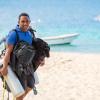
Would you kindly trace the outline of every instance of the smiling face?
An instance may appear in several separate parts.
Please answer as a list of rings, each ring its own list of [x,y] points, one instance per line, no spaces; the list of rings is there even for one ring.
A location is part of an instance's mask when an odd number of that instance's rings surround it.
[[[28,29],[30,24],[30,20],[28,16],[21,16],[18,22],[19,26],[23,32],[26,32]]]

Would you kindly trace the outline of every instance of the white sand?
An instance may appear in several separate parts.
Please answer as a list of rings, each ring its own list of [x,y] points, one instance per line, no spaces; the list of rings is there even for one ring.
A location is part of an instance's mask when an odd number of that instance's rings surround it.
[[[28,94],[24,100],[100,100],[100,54],[95,54],[69,53],[64,53],[52,52],[51,55],[52,56],[48,59],[46,59],[46,63],[45,66],[41,67],[39,67],[38,72],[37,70],[38,74],[40,83],[37,85],[38,95],[35,96],[32,91]],[[0,82],[0,100],[2,95],[1,80]],[[12,96],[10,94],[10,100],[12,100]]]

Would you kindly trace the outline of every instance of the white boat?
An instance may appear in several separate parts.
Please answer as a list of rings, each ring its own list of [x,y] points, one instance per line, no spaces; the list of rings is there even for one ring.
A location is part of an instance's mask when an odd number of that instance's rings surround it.
[[[80,35],[77,33],[71,33],[73,34],[69,34],[58,36],[53,36],[41,38],[49,44],[49,45],[60,44],[70,43],[78,36]]]

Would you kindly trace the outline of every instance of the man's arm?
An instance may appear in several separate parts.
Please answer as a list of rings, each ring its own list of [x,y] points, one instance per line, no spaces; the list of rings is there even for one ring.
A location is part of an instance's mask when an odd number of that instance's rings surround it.
[[[5,57],[4,55],[3,62],[3,66],[0,70],[1,74],[3,75],[7,75],[8,69],[7,71],[8,64],[10,60],[10,56],[13,49],[13,45],[7,45],[6,48]]]

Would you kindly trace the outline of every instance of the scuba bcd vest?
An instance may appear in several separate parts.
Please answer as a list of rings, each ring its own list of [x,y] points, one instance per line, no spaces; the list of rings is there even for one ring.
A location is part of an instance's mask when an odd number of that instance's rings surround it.
[[[32,61],[35,55],[36,49],[35,51],[35,47],[24,41],[20,41],[17,30],[14,29],[13,31],[17,32],[16,33],[17,42],[16,45],[15,45],[12,53],[11,56],[10,64],[14,72],[19,76],[23,75],[21,74],[24,73],[25,75],[32,74],[30,73],[34,72],[34,67],[32,65]]]
[[[18,30],[13,29],[15,30],[12,30],[16,32],[16,37],[18,42],[17,43],[15,46],[11,56],[11,64],[13,71],[21,72],[19,70],[21,69],[22,72],[22,67],[24,68],[28,68],[29,65],[29,69],[31,66],[33,70],[36,71],[36,70],[44,59],[46,58],[44,57],[48,57],[50,56],[49,51],[50,51],[50,47],[49,47],[48,43],[43,40],[39,38],[35,38],[34,32],[36,31],[31,28],[28,30],[31,32],[33,41],[32,42],[32,46],[28,44],[28,43],[24,41],[20,41],[19,38],[17,31]],[[25,69],[24,70],[26,73]]]

